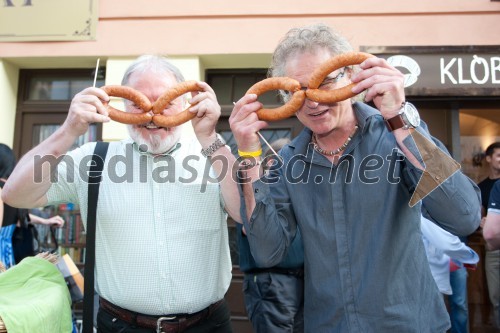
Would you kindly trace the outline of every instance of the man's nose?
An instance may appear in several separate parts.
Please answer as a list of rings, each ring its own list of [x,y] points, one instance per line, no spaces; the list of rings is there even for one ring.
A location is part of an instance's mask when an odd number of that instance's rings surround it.
[[[314,101],[307,98],[306,98],[304,103],[305,103],[306,106],[311,109],[314,109],[318,107],[319,103]]]

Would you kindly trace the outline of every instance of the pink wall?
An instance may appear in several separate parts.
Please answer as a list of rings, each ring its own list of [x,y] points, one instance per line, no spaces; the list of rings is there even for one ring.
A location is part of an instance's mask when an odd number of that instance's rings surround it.
[[[80,42],[6,43],[0,43],[0,58],[34,57],[109,56],[132,56],[143,53],[159,53],[171,55],[235,54],[271,53],[278,40],[290,27],[320,21],[337,28],[349,38],[356,49],[360,46],[479,45],[500,45],[500,1],[480,0],[437,0],[398,1],[350,0],[292,1],[274,0],[238,1],[216,0],[205,1],[181,0],[151,0],[145,1],[121,0],[99,0],[99,19],[96,41]]]

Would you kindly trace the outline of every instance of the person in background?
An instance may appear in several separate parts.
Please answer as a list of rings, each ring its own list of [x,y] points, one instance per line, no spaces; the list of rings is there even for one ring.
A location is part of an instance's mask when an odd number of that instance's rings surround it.
[[[296,113],[297,118],[306,128],[279,152],[284,165],[261,180],[261,145],[257,132],[269,124],[259,119],[256,112],[263,107],[255,94],[247,94],[236,102],[229,120],[242,160],[238,172],[241,185],[241,215],[252,253],[256,261],[265,266],[274,266],[285,258],[298,229],[301,233],[304,250],[304,332],[324,333],[395,332],[444,332],[450,325],[447,309],[429,270],[420,229],[421,212],[449,232],[465,236],[476,230],[480,222],[480,201],[478,187],[459,170],[449,177],[441,172],[449,161],[432,152],[447,152],[443,144],[430,136],[425,124],[418,121],[418,111],[407,102],[404,92],[404,75],[381,58],[371,57],[362,62],[357,73],[350,67],[336,69],[326,76],[319,89],[330,91],[354,82],[353,94],[364,92],[364,99],[376,107],[349,99],[333,103],[319,103],[307,97]],[[353,50],[345,38],[324,24],[314,25],[290,29],[274,51],[271,68],[272,76],[296,79],[305,90],[312,72],[331,57]],[[431,157],[432,175],[445,181],[412,207],[408,203]],[[411,134],[416,132],[428,138],[429,145],[419,154]],[[289,100],[290,94],[284,93],[285,101]]]
[[[0,143],[0,261],[8,268],[18,263],[26,257],[35,255],[33,243],[34,239],[28,223],[43,225],[53,225],[61,228],[64,224],[64,220],[59,216],[55,216],[47,219],[39,217],[30,213],[25,209],[21,209],[13,207],[3,202],[1,198],[2,189],[7,179],[10,175],[16,164],[16,159],[14,153],[11,148],[4,144]]]
[[[33,213],[33,211],[23,209],[19,209],[20,215],[23,216],[19,221],[12,237],[13,241],[14,254],[15,262],[18,263],[26,257],[36,255],[39,250],[40,252],[40,242],[38,230],[35,225],[54,227],[59,228],[63,227],[65,222],[63,218],[58,215],[45,218]]]
[[[475,266],[479,260],[478,254],[464,243],[460,238],[439,227],[434,223],[422,216],[421,226],[422,234],[427,256],[432,274],[441,293],[447,295],[450,308],[450,314],[451,328],[450,332],[455,333],[467,333],[469,330],[467,290],[466,284],[459,287],[461,288],[454,288],[450,278],[453,273],[460,269],[465,271],[465,284],[467,278],[466,266],[464,264]]]
[[[493,187],[490,196],[486,219],[483,229],[483,235],[487,245],[491,252],[496,251],[500,251],[500,182],[496,182]],[[500,271],[500,256],[496,256],[496,260],[490,257],[491,261],[490,265],[488,268],[491,272],[487,271],[487,274],[490,274],[488,282],[488,288],[491,279],[493,291],[490,291],[490,296],[494,309],[494,323],[496,327],[500,329],[500,277],[499,279]]]
[[[481,197],[482,215],[483,219],[482,224],[484,224],[484,218],[486,215],[488,207],[490,194],[493,186],[500,177],[500,142],[494,142],[488,146],[485,151],[485,155],[484,159],[488,165],[488,176],[477,184],[481,191]]]
[[[304,332],[303,319],[303,300],[304,284],[303,267],[304,261],[301,237],[298,230],[285,259],[274,267],[261,267],[252,256],[244,228],[241,223],[236,223],[237,233],[237,240],[239,251],[239,266],[244,275],[243,289],[246,309],[255,332],[278,332],[300,333]],[[271,149],[268,149],[264,155],[267,167],[271,168],[279,162]],[[271,147],[277,152],[291,140],[287,138],[282,138],[271,143]]]
[[[31,223],[41,225],[60,227],[63,227],[65,222],[63,218],[62,217],[58,215],[46,217],[46,218],[33,213],[34,212],[30,212],[29,214],[29,218],[31,222]]]
[[[229,213],[235,221],[240,221],[239,212],[238,188],[225,167],[234,165],[235,157],[214,130],[221,110],[213,89],[204,82],[197,82],[199,92],[193,92],[188,111],[197,115],[191,120],[196,137],[187,136],[181,127],[160,127],[151,122],[127,126],[130,138],[109,143],[100,186],[96,230],[96,289],[100,297],[100,305],[97,317],[98,333],[125,332],[132,333],[184,331],[191,333],[231,333],[230,313],[224,297],[231,282],[231,265],[226,218]],[[2,198],[10,204],[25,207],[37,207],[64,202],[71,202],[79,205],[84,226],[87,222],[88,178],[80,177],[82,169],[85,176],[85,160],[93,154],[96,143],[89,143],[67,153],[76,138],[85,133],[91,123],[109,121],[107,105],[111,97],[101,88],[88,87],[74,96],[67,117],[60,128],[21,159],[5,186]],[[121,84],[142,92],[153,104],[164,92],[185,80],[180,71],[163,56],[145,55],[136,59],[126,70]],[[50,171],[42,169],[42,182],[30,182],[33,174],[40,171],[34,163],[35,156],[61,157],[67,154],[58,165],[43,165],[57,173],[57,181],[51,182]],[[161,113],[173,117],[185,109],[185,95],[171,101]],[[128,113],[143,113],[142,109],[127,99],[124,105]],[[71,162],[80,168],[70,169]]]
[[[6,268],[12,267],[15,263],[12,241],[12,237],[18,222],[21,218],[19,210],[3,202],[0,196],[0,260]],[[1,195],[6,180],[10,175],[16,164],[16,160],[13,152],[11,148],[4,144],[0,144],[0,195]]]
[[[485,222],[483,231],[483,235],[487,244],[490,249],[495,250],[500,250],[500,183],[495,183],[491,192],[488,209],[488,214]],[[490,217],[490,212],[492,214]]]
[[[450,266],[451,264],[449,277],[452,294],[448,296],[448,302],[450,309],[451,333],[458,333],[463,332],[467,333],[469,330],[469,315],[468,306],[469,308],[467,293],[467,280],[468,274],[466,266],[465,266],[451,257]],[[467,241],[467,237],[459,237],[458,239],[465,245]]]
[[[489,209],[490,195],[494,185],[500,177],[500,142],[494,142],[487,147],[485,153],[485,160],[488,164],[489,168],[489,173],[487,177],[477,185],[481,190],[482,219],[481,224],[483,237],[491,237],[488,230],[491,227],[493,222],[490,222],[487,227],[485,225],[487,218],[487,213]],[[494,325],[500,329],[500,249],[493,249],[491,244],[485,239],[486,243],[485,248],[486,252],[484,262],[489,298],[493,308],[494,314]],[[491,216],[490,221],[496,220],[496,216]],[[487,232],[487,236],[485,234],[485,226]]]

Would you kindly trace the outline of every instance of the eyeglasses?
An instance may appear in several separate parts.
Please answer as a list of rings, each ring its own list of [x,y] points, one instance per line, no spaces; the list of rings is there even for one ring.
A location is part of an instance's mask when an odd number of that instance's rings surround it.
[[[336,76],[332,77],[328,77],[322,82],[318,88],[318,89],[327,90],[332,89],[334,85],[338,83],[346,74],[346,67],[343,67],[342,69]],[[286,97],[286,101],[291,98],[292,94],[291,92],[285,92],[283,97]],[[304,91],[305,91],[309,88],[306,87],[301,87],[300,89]]]
[[[319,89],[328,89],[333,85],[339,82],[345,75],[346,71],[345,67],[343,67],[341,72],[339,72],[336,76],[332,77],[328,77],[320,84]]]

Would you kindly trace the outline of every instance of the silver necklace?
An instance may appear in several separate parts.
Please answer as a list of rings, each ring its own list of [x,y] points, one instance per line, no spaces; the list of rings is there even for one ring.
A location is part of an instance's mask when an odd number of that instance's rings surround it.
[[[350,142],[357,131],[359,127],[360,126],[356,124],[353,131],[349,137],[347,139],[340,147],[333,151],[327,151],[320,148],[317,142],[316,134],[313,134],[313,142],[312,140],[314,150],[324,155],[333,156],[340,154],[341,152],[345,150],[349,143]]]

